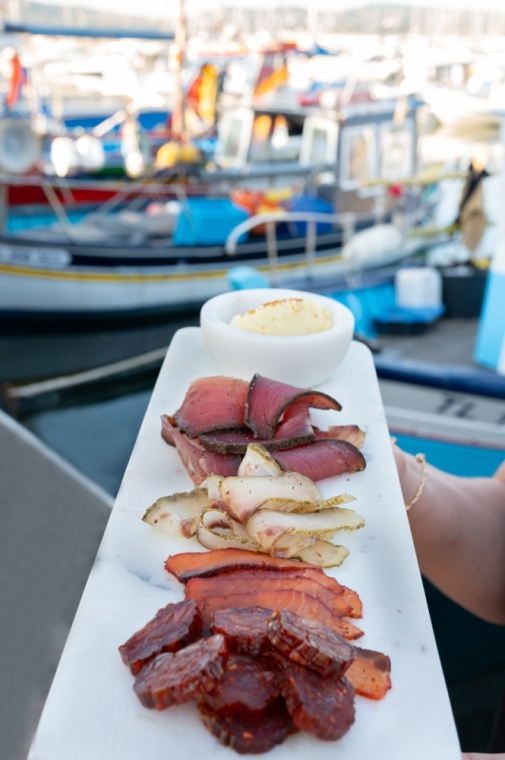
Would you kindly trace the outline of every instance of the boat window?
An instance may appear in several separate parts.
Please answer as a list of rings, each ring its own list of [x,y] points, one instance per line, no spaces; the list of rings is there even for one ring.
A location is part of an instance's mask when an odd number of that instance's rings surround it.
[[[249,159],[250,163],[280,162],[295,161],[299,159],[301,136],[301,129],[299,125],[280,114],[274,116],[266,114],[256,115],[254,120],[249,151]]]
[[[318,117],[309,117],[306,121],[306,125],[304,130],[300,161],[303,166],[321,166],[335,164],[336,158],[338,135],[338,125],[332,121]]]
[[[233,159],[238,157],[240,152],[241,139],[243,120],[239,118],[231,118],[229,124],[229,125],[225,139],[223,140],[222,157],[226,159]]]
[[[343,190],[354,190],[377,178],[377,133],[375,125],[367,125],[356,127],[348,127],[342,130],[342,146],[340,178],[340,183]]]
[[[381,130],[380,178],[391,181],[398,181],[406,178],[412,175],[414,170],[413,161],[413,132],[411,123],[409,129],[405,123],[403,128],[399,129],[395,128],[393,124],[388,124],[382,125]]]

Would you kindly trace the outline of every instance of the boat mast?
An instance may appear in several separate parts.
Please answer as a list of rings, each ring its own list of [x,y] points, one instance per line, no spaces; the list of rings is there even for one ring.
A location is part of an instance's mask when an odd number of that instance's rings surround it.
[[[185,96],[183,86],[183,74],[186,61],[186,42],[187,32],[186,17],[185,0],[179,0],[179,14],[176,32],[177,56],[176,83],[176,88],[174,108],[172,119],[172,131],[175,137],[179,138],[185,133]]]

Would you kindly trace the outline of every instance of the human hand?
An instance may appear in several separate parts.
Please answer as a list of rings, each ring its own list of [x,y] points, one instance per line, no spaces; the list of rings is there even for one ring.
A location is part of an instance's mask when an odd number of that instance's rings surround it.
[[[476,753],[462,753],[462,760],[505,760],[505,753],[494,754]]]

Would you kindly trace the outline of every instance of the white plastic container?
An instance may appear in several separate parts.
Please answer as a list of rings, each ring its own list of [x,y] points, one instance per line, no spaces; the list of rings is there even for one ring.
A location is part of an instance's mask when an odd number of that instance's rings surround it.
[[[395,277],[395,288],[396,302],[399,307],[408,308],[418,308],[440,306],[442,301],[442,278],[440,273],[437,269],[430,267],[421,267],[419,268],[402,268],[397,271]]]

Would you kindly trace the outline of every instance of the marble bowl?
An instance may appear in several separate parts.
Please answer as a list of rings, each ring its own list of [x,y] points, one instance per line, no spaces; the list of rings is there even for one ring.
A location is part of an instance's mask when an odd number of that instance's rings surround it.
[[[256,373],[275,380],[301,387],[314,387],[326,381],[335,371],[347,353],[354,332],[354,318],[350,310],[338,302],[324,296],[301,291],[282,289],[251,289],[228,292],[210,299],[201,309],[200,322],[206,347],[221,374],[249,379]],[[332,327],[322,332],[300,336],[269,336],[244,331],[229,325],[231,319],[237,314],[242,314],[267,302],[288,298],[305,298],[320,302],[329,310],[332,318]]]

